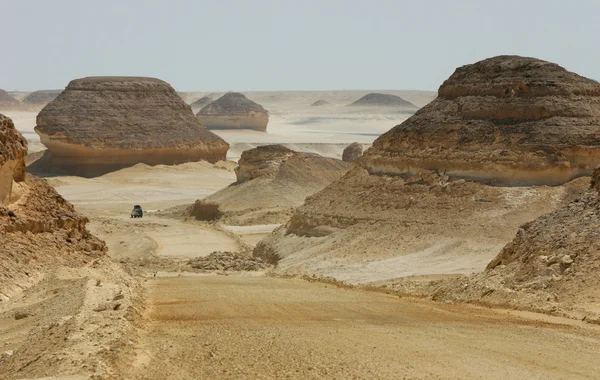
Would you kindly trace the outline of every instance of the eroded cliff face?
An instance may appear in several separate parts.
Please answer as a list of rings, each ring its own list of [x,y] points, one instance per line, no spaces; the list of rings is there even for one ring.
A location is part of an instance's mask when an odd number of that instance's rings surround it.
[[[89,234],[85,227],[88,220],[74,210],[73,206],[65,200],[45,181],[24,173],[24,157],[27,151],[27,146],[23,137],[14,128],[12,120],[0,114],[0,189],[5,195],[0,203],[0,299],[8,297],[38,281],[47,271],[58,266],[78,266],[83,265],[104,254],[106,249],[104,243]]]
[[[406,121],[378,138],[361,159],[361,165],[373,173],[416,173],[421,170],[444,170],[451,176],[510,185],[555,185],[565,183],[574,178],[590,174],[600,159],[600,84],[570,72],[555,64],[537,59],[514,56],[499,56],[458,68],[453,75],[440,86],[437,98]]]
[[[197,114],[199,120],[210,129],[251,129],[259,131],[266,132],[269,116],[267,111],[260,105],[248,99],[241,93],[230,92],[201,109]]]
[[[78,175],[91,176],[101,174],[138,163],[155,164],[177,164],[191,161],[206,160],[212,162],[225,159],[228,148],[228,144],[201,125],[188,106],[167,83],[153,78],[121,77],[91,77],[72,81],[62,93],[39,113],[35,130],[50,153],[50,167]]]
[[[191,215],[202,220],[220,220],[224,223],[232,225],[249,225],[283,223],[288,219],[294,209],[303,203],[304,199],[338,179],[349,169],[350,165],[339,160],[312,154],[296,152],[280,145],[270,145],[259,147],[243,152],[236,170],[237,181],[228,187],[221,190],[216,193],[196,202],[190,210]]]

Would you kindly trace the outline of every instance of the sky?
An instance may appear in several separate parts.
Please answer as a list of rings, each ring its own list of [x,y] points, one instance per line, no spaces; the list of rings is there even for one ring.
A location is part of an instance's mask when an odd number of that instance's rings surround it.
[[[435,90],[457,67],[496,55],[511,54],[530,56],[554,62],[583,76],[600,80],[600,0],[428,0],[193,0],[85,0],[0,0],[3,33],[0,39],[0,88],[11,90],[62,89],[73,79],[87,76],[110,75],[149,76],[163,79],[180,91],[340,90],[345,89],[400,89]]]

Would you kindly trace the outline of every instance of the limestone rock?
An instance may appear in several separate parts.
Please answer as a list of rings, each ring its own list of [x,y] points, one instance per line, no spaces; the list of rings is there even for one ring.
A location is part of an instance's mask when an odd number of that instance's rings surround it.
[[[25,139],[15,129],[11,120],[0,114],[0,294],[8,296],[21,290],[41,279],[42,275],[50,269],[62,265],[74,266],[83,265],[104,254],[106,249],[104,243],[89,234],[86,228],[87,219],[76,212],[71,204],[66,201],[45,181],[24,173],[25,164],[24,159],[27,149]]]
[[[266,132],[269,117],[268,112],[260,105],[246,98],[243,94],[235,92],[228,92],[220,98],[201,109],[197,114],[199,120],[210,129],[253,129],[259,131]]]
[[[33,92],[25,97],[22,101],[23,104],[34,106],[45,106],[56,98],[63,90],[39,90]]]
[[[378,107],[407,107],[416,109],[417,107],[415,105],[396,95],[377,93],[369,93],[351,104],[349,106],[355,107],[359,106]]]
[[[446,170],[448,175],[512,185],[552,185],[563,184],[576,177],[590,175],[594,166],[600,162],[600,83],[570,72],[555,64],[537,59],[515,56],[498,56],[460,67],[440,86],[437,98],[404,122],[378,138],[364,157],[363,166],[373,173],[416,173],[421,170]]]
[[[170,85],[158,79],[133,77],[89,77],[72,81],[60,95],[39,113],[35,130],[51,155],[50,167],[85,176],[92,176],[140,163],[151,164],[174,164],[203,160],[214,162],[225,159],[228,144],[205,128],[194,116],[189,106],[183,102]]]
[[[238,180],[228,187],[195,203],[187,213],[201,220],[211,220],[220,219],[230,225],[245,225],[283,223],[290,215],[292,210],[303,202],[306,197],[322,189],[342,176],[349,168],[348,164],[336,159],[328,158],[313,154],[296,152],[280,145],[259,146],[243,152],[235,172]]]
[[[353,162],[357,160],[362,154],[363,153],[363,149],[362,145],[356,142],[354,142],[345,148],[342,155],[342,160],[345,162]]]
[[[14,98],[4,90],[0,90],[0,110],[9,110],[16,109],[20,108],[21,104],[18,100]]]
[[[328,101],[321,99],[322,100],[318,100],[311,104],[310,106],[319,106],[328,105],[329,103]]]

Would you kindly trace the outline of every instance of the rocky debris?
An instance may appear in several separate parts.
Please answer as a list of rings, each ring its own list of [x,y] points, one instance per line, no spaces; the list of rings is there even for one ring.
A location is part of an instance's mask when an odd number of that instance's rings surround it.
[[[23,105],[24,104],[35,106],[44,106],[51,102],[63,91],[61,90],[39,90],[33,92],[25,97],[22,101]]]
[[[188,263],[192,268],[207,271],[255,271],[264,270],[272,267],[262,259],[258,257],[254,257],[244,253],[232,252],[222,252],[214,252],[205,257],[200,257],[189,260]]]
[[[23,137],[16,130],[11,120],[0,114],[0,188],[3,195],[0,204],[0,295],[8,296],[38,281],[40,276],[51,268],[61,265],[77,266],[82,265],[104,254],[106,249],[104,243],[89,234],[85,227],[88,220],[74,210],[73,206],[65,200],[45,181],[24,173],[27,145]]]
[[[329,103],[328,101],[321,99],[322,100],[318,100],[312,103],[310,106],[316,107],[317,106],[321,106],[328,105]]]
[[[339,160],[308,153],[299,153],[280,145],[267,145],[244,151],[235,170],[237,181],[228,187],[198,201],[187,210],[187,214],[199,220],[213,221],[218,219],[231,225],[247,225],[281,223],[288,219],[293,209],[301,204],[306,197],[322,189],[340,177],[349,169],[350,165]]]
[[[497,184],[520,185],[558,185],[580,176],[590,175],[594,166],[600,163],[600,91],[600,83],[568,71],[556,64],[533,58],[514,56],[498,56],[458,68],[439,88],[438,97],[403,123],[379,137],[363,157],[362,165],[372,173],[415,173],[421,170],[447,170],[449,175],[480,181],[490,181]]]
[[[342,161],[347,162],[353,162],[357,160],[362,154],[363,153],[363,149],[362,144],[357,143],[356,141],[345,148],[342,155]]]
[[[190,107],[193,109],[198,109],[198,110],[213,102],[214,100],[213,98],[208,96],[205,96],[197,100],[190,104]]]
[[[14,98],[4,90],[0,89],[0,110],[9,110],[18,109],[20,108],[22,104],[18,100]]]
[[[404,107],[416,109],[417,107],[413,104],[411,102],[407,101],[399,96],[395,95],[379,93],[369,93],[348,106],[354,107],[358,106],[379,107]]]
[[[71,81],[64,91],[39,113],[35,130],[40,136],[41,142],[48,147],[50,168],[85,176],[94,176],[139,163],[152,164],[178,164],[186,162],[204,160],[214,162],[225,159],[228,148],[228,144],[203,126],[169,84],[154,78],[122,77],[89,77]]]
[[[196,115],[203,125],[207,126],[210,129],[254,129],[262,132],[266,132],[269,117],[268,112],[260,105],[246,98],[243,94],[235,92],[228,92],[220,98],[201,109]]]

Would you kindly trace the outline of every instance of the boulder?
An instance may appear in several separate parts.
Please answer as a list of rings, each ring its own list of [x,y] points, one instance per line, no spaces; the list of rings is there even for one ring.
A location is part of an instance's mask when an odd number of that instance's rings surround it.
[[[188,210],[188,214],[200,220],[219,220],[230,225],[248,225],[282,223],[288,219],[293,209],[302,204],[306,197],[322,189],[342,176],[350,168],[348,164],[336,159],[323,157],[315,154],[297,152],[280,145],[267,145],[244,151],[235,170],[237,181],[229,186],[197,202]]]
[[[378,138],[364,158],[363,166],[373,173],[416,173],[422,170],[446,170],[447,175],[510,185],[558,185],[580,176],[589,175],[600,159],[600,83],[568,71],[556,64],[533,58],[514,56],[498,56],[460,67],[440,86],[437,98],[404,122]]]
[[[260,105],[246,98],[243,94],[235,92],[228,92],[220,98],[201,109],[196,115],[203,125],[206,125],[210,129],[251,129],[263,132],[266,132],[269,117],[268,112]]]
[[[416,109],[417,107],[410,102],[396,95],[387,94],[379,93],[369,93],[348,106],[355,107],[398,107],[411,108]]]
[[[342,161],[347,162],[353,162],[357,160],[362,154],[363,153],[363,149],[362,145],[356,142],[354,142],[348,146],[343,150],[342,157]]]
[[[88,77],[72,81],[60,95],[39,113],[35,130],[50,154],[49,165],[52,169],[84,176],[94,176],[139,163],[152,164],[178,164],[186,162],[204,160],[214,162],[225,159],[228,146],[221,138],[210,132],[195,118],[189,106],[180,98],[169,84],[154,78],[126,77]]]

